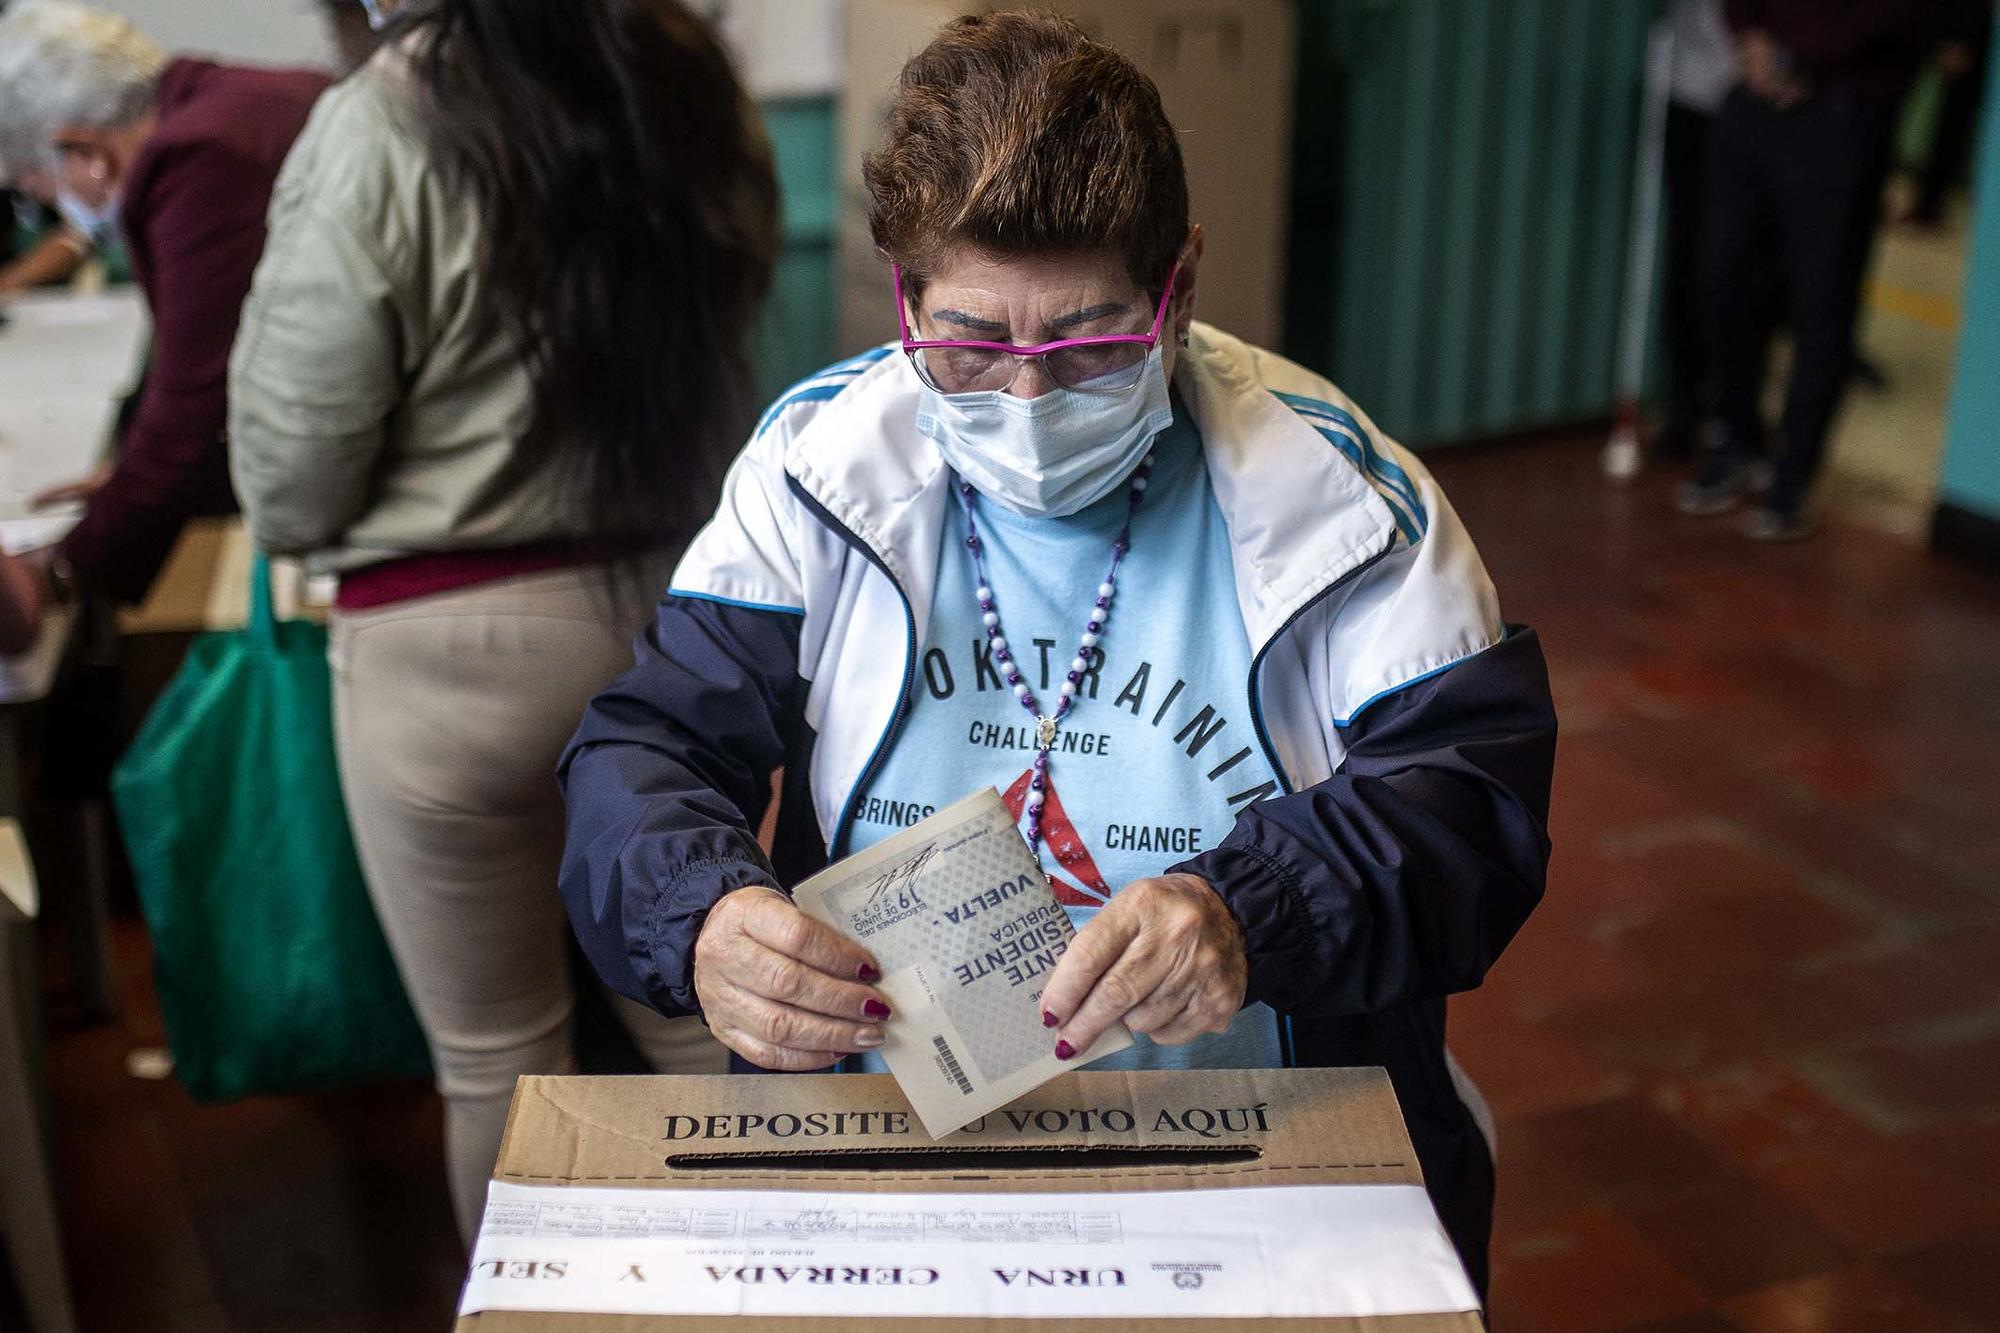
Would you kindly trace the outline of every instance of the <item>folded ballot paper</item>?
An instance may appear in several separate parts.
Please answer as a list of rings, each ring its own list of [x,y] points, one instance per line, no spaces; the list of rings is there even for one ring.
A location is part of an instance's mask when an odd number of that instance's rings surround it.
[[[1131,1045],[1131,1034],[1119,1024],[1070,1062],[1055,1058],[1053,1035],[1041,1023],[1043,989],[1076,932],[998,793],[989,788],[814,876],[793,890],[798,907],[871,950],[884,975],[879,987],[896,1011],[880,1053],[929,1134],[939,1139],[1070,1070]]]

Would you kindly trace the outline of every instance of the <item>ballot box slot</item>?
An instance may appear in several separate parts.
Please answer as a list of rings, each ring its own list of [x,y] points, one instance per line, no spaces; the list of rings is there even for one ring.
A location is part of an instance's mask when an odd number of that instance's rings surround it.
[[[687,1171],[851,1172],[857,1174],[887,1171],[965,1171],[957,1179],[1001,1178],[1011,1172],[1058,1170],[1111,1172],[1164,1167],[1180,1169],[1249,1164],[1261,1161],[1262,1151],[1254,1146],[1226,1145],[1155,1146],[1135,1145],[1081,1145],[1070,1147],[1044,1145],[1028,1147],[941,1147],[862,1151],[730,1152],[672,1154],[665,1159],[669,1169]]]

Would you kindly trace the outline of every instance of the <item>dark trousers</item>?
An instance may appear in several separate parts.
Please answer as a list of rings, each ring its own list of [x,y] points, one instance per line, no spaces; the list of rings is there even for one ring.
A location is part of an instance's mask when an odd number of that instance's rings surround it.
[[[1704,350],[1707,338],[1699,296],[1710,133],[1714,115],[1672,103],[1667,113],[1664,166],[1666,195],[1662,318],[1666,386],[1660,448],[1669,456],[1684,456],[1691,451],[1711,401]]]
[[[1861,285],[1879,218],[1895,108],[1831,91],[1784,112],[1739,88],[1731,94],[1715,121],[1710,149],[1702,283],[1716,404],[1726,446],[1747,456],[1761,451],[1763,430],[1759,409],[1770,320],[1760,297],[1773,264],[1783,285],[1784,311],[1794,335],[1794,362],[1784,407],[1770,505],[1782,511],[1796,510],[1816,477],[1829,431],[1854,364],[1854,335]]]

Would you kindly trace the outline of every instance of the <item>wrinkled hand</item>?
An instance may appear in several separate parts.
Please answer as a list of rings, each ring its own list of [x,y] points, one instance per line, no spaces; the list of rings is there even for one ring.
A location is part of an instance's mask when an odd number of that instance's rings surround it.
[[[868,952],[805,914],[775,889],[753,886],[727,893],[710,911],[694,947],[694,986],[712,1034],[750,1062],[769,1069],[796,1071],[827,1068],[843,1056],[880,1046],[886,1038],[881,1023],[890,1017],[890,1008],[868,983],[881,976]]]
[[[42,491],[31,498],[31,508],[43,508],[73,502],[87,502],[106,486],[113,472],[113,465],[107,461],[85,475],[70,482]]]
[[[1052,974],[1043,994],[1044,1024],[1058,1028],[1056,1054],[1063,1059],[1085,1051],[1116,1020],[1162,1044],[1177,1044],[1226,1030],[1246,999],[1247,962],[1242,931],[1214,888],[1196,876],[1183,874],[1138,880],[1122,889],[1077,935]]]
[[[1781,71],[1780,48],[1769,32],[1757,29],[1744,32],[1738,39],[1738,53],[1744,81],[1754,94],[1781,109],[1789,109],[1804,100],[1807,90],[1799,80]]]
[[[45,554],[31,552],[17,559],[0,552],[0,655],[13,655],[25,652],[34,645],[41,628],[44,602]]]

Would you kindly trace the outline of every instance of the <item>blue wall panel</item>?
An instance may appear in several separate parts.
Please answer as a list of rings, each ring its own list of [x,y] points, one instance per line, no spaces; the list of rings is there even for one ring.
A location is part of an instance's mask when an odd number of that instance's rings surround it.
[[[1971,258],[1965,290],[1964,317],[1941,483],[1943,500],[1965,511],[2000,524],[2000,97],[1988,92],[1974,169],[1976,186]],[[1994,32],[1994,60],[2000,60],[2000,31]]]

